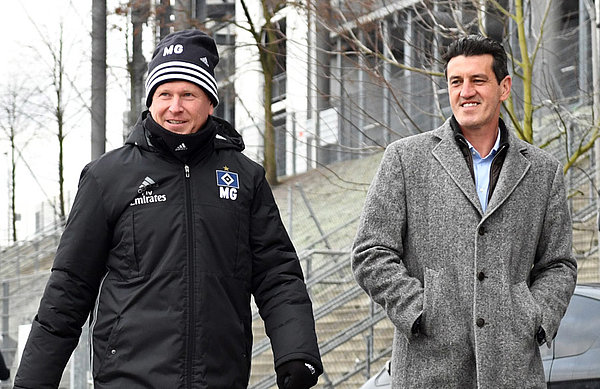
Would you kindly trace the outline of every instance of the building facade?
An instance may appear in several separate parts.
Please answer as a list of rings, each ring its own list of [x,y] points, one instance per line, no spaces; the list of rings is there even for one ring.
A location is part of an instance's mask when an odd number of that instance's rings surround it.
[[[452,38],[467,33],[482,33],[502,41],[513,59],[511,73],[515,82],[514,94],[515,114],[522,112],[523,90],[519,33],[524,32],[530,57],[535,56],[533,79],[533,103],[540,106],[537,116],[544,118],[556,103],[568,111],[592,105],[592,39],[596,6],[592,0],[526,2],[520,21],[516,21],[503,12],[516,16],[518,12],[510,0],[500,1],[502,12],[486,1],[423,1],[411,0],[358,2],[337,0],[307,0],[300,6],[286,6],[276,15],[286,40],[285,66],[275,79],[277,92],[269,103],[264,101],[261,71],[254,42],[243,29],[237,29],[235,80],[236,109],[235,123],[248,141],[248,152],[259,161],[262,157],[262,104],[271,103],[277,130],[276,150],[279,176],[289,176],[319,165],[356,157],[374,147],[382,148],[395,139],[435,128],[451,114],[440,55]],[[261,0],[245,0],[251,10],[256,10],[253,20],[260,20]],[[236,19],[243,23],[245,16],[239,0],[236,6]],[[553,135],[535,131],[542,138]]]

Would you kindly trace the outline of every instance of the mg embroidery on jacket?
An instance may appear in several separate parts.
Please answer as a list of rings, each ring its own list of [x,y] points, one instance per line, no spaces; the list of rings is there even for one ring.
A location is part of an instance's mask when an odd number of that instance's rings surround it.
[[[223,170],[216,170],[217,187],[219,188],[219,196],[223,199],[236,200],[238,194],[239,184],[238,173],[230,172],[228,167],[224,166]]]

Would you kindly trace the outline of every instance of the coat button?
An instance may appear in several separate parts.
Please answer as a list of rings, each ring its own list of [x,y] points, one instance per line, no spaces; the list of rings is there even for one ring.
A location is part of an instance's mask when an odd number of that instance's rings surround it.
[[[483,273],[482,271],[478,273],[477,277],[479,281],[483,281],[483,280],[488,277],[486,277],[484,271]]]
[[[486,231],[485,232],[485,228],[486,227],[482,226],[478,229],[478,234],[482,236],[484,235]]]
[[[116,350],[114,349],[112,349],[111,352],[112,355],[116,354]]]
[[[476,325],[479,327],[483,327],[485,323],[485,320],[482,318],[478,318],[476,321]]]

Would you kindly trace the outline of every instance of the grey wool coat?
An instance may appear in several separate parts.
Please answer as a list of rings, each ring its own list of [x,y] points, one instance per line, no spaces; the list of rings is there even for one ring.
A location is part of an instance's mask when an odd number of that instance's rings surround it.
[[[407,388],[546,388],[536,333],[541,326],[546,334],[546,341],[553,340],[574,289],[576,278],[576,263],[572,255],[572,227],[560,163],[545,152],[520,140],[509,131],[509,148],[495,188],[485,213],[482,211],[469,168],[454,138],[449,119],[438,129],[394,142],[386,149],[379,168],[368,192],[352,252],[352,266],[356,280],[375,302],[382,306],[395,327],[392,357],[392,380],[394,389]],[[413,335],[411,327],[421,315],[421,332]]]

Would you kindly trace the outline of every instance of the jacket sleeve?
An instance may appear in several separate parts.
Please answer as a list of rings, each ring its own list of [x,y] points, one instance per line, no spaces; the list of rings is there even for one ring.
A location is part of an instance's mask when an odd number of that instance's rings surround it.
[[[15,379],[15,387],[41,389],[58,387],[63,371],[70,356],[77,344],[84,324],[93,306],[101,277],[105,272],[105,261],[110,238],[108,225],[101,199],[101,191],[92,175],[86,167],[82,173],[77,194],[66,226],[60,241],[50,276],[40,303],[39,310],[33,321],[30,332]]]
[[[404,172],[398,143],[394,143],[387,148],[366,197],[352,251],[352,269],[357,282],[369,295],[373,301],[382,306],[390,319],[397,329],[409,337],[413,326],[422,313],[423,303],[423,288],[420,280],[410,275],[404,261],[405,250],[403,243],[407,224]]]
[[[563,170],[559,163],[556,169],[543,223],[541,234],[537,249],[535,261],[531,273],[531,283],[530,290],[534,298],[541,309],[542,315],[542,327],[546,335],[545,341],[550,342],[556,335],[560,322],[566,310],[575,287],[577,274],[577,264],[572,252],[572,227],[571,216],[566,197]]]
[[[250,216],[250,244],[252,252],[252,290],[273,349],[275,368],[290,360],[302,360],[311,364],[321,373],[323,369],[317,342],[311,301],[308,295],[301,268],[297,255],[284,227],[270,188],[263,176],[256,188]]]

